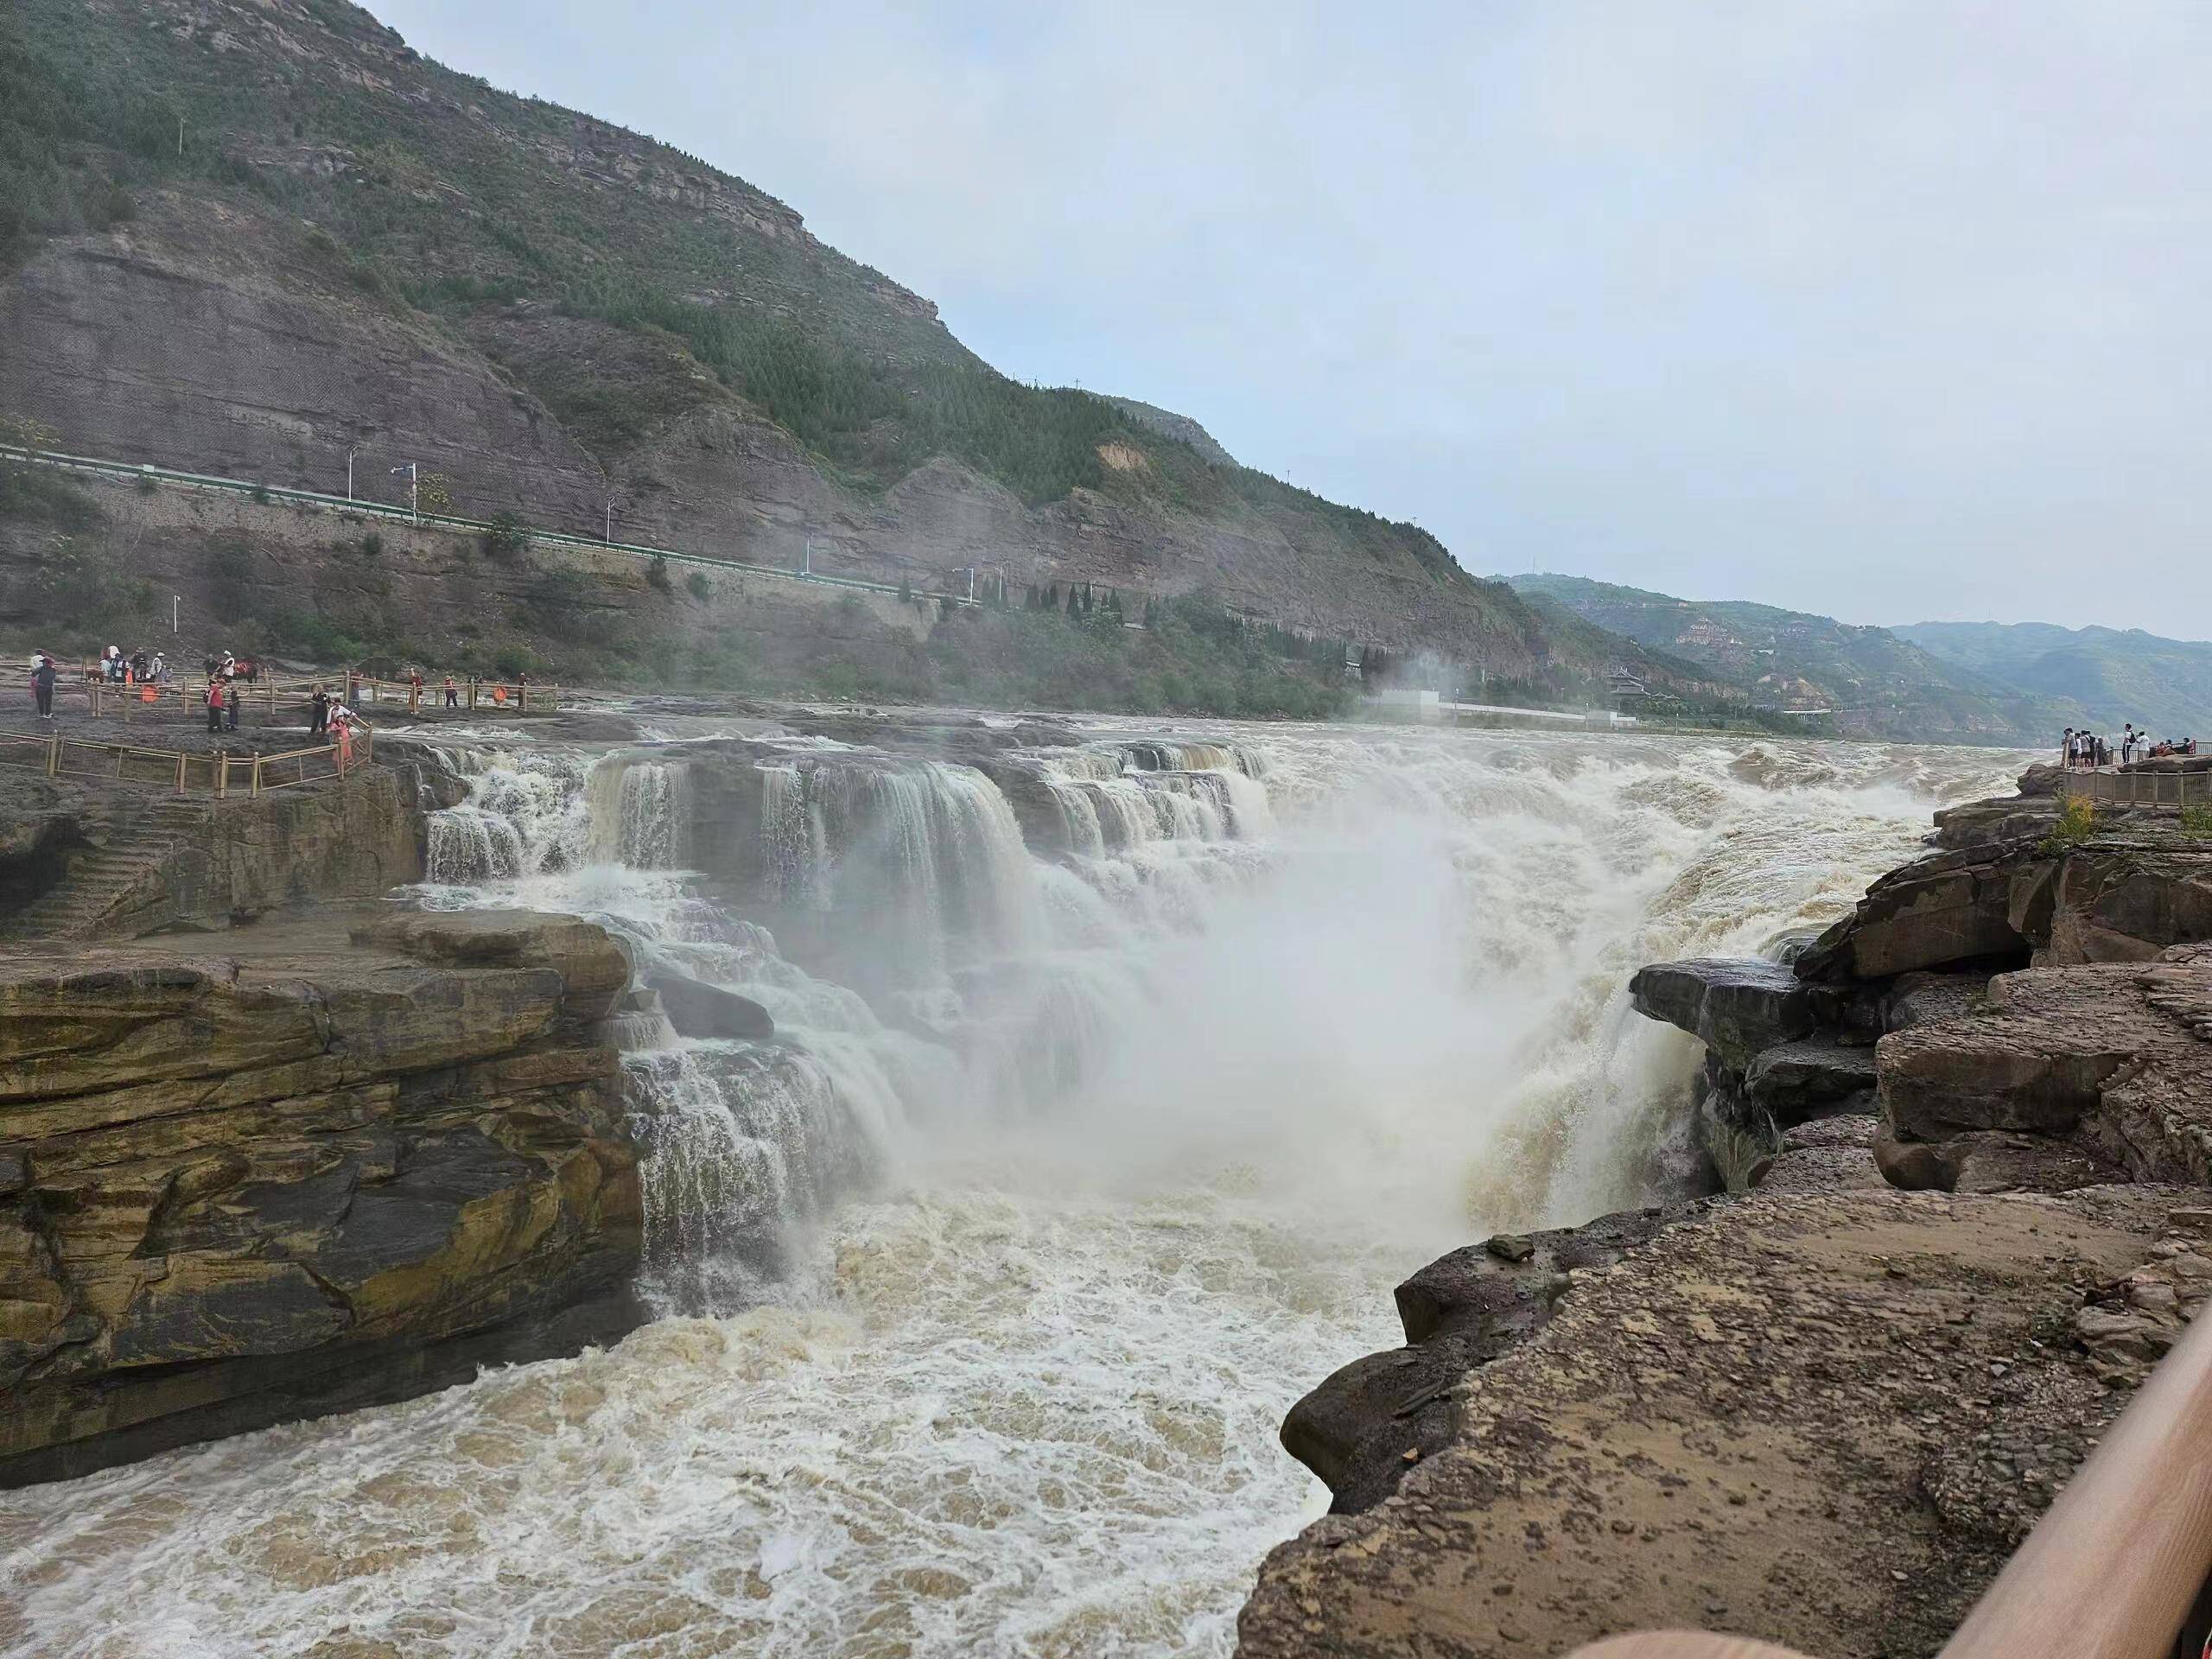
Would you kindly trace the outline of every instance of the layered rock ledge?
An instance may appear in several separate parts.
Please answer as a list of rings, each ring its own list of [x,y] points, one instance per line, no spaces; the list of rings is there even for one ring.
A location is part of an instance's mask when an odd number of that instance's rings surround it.
[[[188,938],[54,955],[19,947],[0,957],[0,1485],[72,1475],[192,1440],[405,1395],[467,1377],[482,1363],[563,1351],[626,1331],[640,1316],[629,1287],[639,1261],[642,1207],[614,1053],[592,1034],[626,990],[631,967],[620,944],[598,927],[562,917],[480,912],[447,917],[378,914],[264,927],[226,936],[219,952]]]

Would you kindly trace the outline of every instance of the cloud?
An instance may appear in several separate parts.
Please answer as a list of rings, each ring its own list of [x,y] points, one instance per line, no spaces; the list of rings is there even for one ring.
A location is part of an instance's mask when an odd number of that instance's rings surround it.
[[[1548,566],[1701,596],[1747,596],[1869,621],[1988,616],[2166,626],[2212,601],[2202,435],[2212,428],[2212,194],[2211,12],[2187,3],[1697,3],[1549,0],[1361,8],[1217,3],[660,4],[620,14],[576,0],[399,0],[384,10],[414,44],[459,67],[654,132],[784,197],[830,242],[938,300],[957,334],[1010,374],[1128,392],[1197,416],[1243,458],[1330,494],[1432,527],[1477,571]]]

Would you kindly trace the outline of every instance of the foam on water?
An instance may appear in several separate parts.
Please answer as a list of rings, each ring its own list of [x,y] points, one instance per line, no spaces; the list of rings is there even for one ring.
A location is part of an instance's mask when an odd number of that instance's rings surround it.
[[[865,992],[798,963],[683,873],[689,761],[634,750],[594,760],[552,749],[471,750],[472,799],[433,824],[431,903],[531,903],[597,916],[625,934],[639,960],[753,996],[773,1013],[783,1042],[685,1042],[645,1006],[621,1022],[646,1166],[652,1292],[669,1313],[607,1352],[504,1370],[430,1399],[251,1436],[0,1499],[0,1651],[11,1655],[1050,1655],[1223,1653],[1258,1557],[1317,1507],[1317,1490],[1274,1442],[1287,1404],[1344,1360],[1396,1340],[1388,1288],[1438,1252],[1496,1228],[1575,1220],[1647,1197],[1698,1056],[1689,1039],[1630,1015],[1621,987],[1643,960],[1757,949],[1832,916],[1916,842],[1931,805],[1999,788],[2013,756],[1839,745],[1310,728],[1212,728],[1166,740],[1134,729],[1048,759],[1076,856],[1048,864],[1023,853],[1007,803],[969,768],[807,750],[766,765],[762,856],[791,915],[875,929],[890,969]]]

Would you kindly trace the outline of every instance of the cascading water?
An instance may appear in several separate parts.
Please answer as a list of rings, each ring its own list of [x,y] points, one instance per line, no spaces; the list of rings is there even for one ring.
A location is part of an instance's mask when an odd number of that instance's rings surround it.
[[[1032,857],[1001,792],[966,766],[817,747],[715,760],[677,747],[601,756],[489,750],[459,758],[472,798],[433,823],[429,903],[524,903],[593,915],[624,934],[639,966],[747,995],[774,1016],[775,1041],[681,1039],[645,995],[618,1022],[645,1152],[653,1287],[670,1313],[609,1351],[492,1374],[471,1387],[383,1410],[270,1432],[0,1500],[0,1649],[10,1654],[1173,1654],[1223,1652],[1254,1565],[1313,1502],[1313,1485],[1274,1444],[1281,1411],[1337,1363],[1395,1340],[1388,1287],[1435,1254],[1496,1228],[1569,1222],[1650,1196],[1698,1058],[1694,1042],[1628,1013],[1622,985],[1642,961],[1746,950],[1827,918],[1915,843],[1932,804],[1997,789],[2011,756],[1825,744],[1277,728],[1111,736],[1035,757],[1059,851]],[[758,823],[744,824],[760,914],[683,868],[715,852],[714,766],[757,770]]]

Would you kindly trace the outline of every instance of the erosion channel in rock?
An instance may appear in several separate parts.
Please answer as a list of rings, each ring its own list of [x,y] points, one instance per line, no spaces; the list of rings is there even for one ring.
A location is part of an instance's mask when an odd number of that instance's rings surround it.
[[[430,798],[423,909],[579,915],[620,941],[635,971],[592,1033],[616,1051],[639,1165],[646,1324],[603,1350],[512,1367],[418,1400],[263,1431],[0,1497],[0,1652],[1224,1654],[1261,1557],[1329,1502],[1276,1443],[1284,1412],[1323,1375],[1396,1338],[1388,1288],[1471,1238],[1559,1226],[1712,1190],[1716,1178],[1688,1133],[1698,1041],[1632,1014],[1624,986],[1646,962],[1768,955],[1827,924],[1915,845],[1931,807],[1989,793],[2016,765],[1986,753],[1834,745],[1275,727],[1173,732],[979,721],[747,724],[686,715],[630,744],[426,738],[413,762]]]

